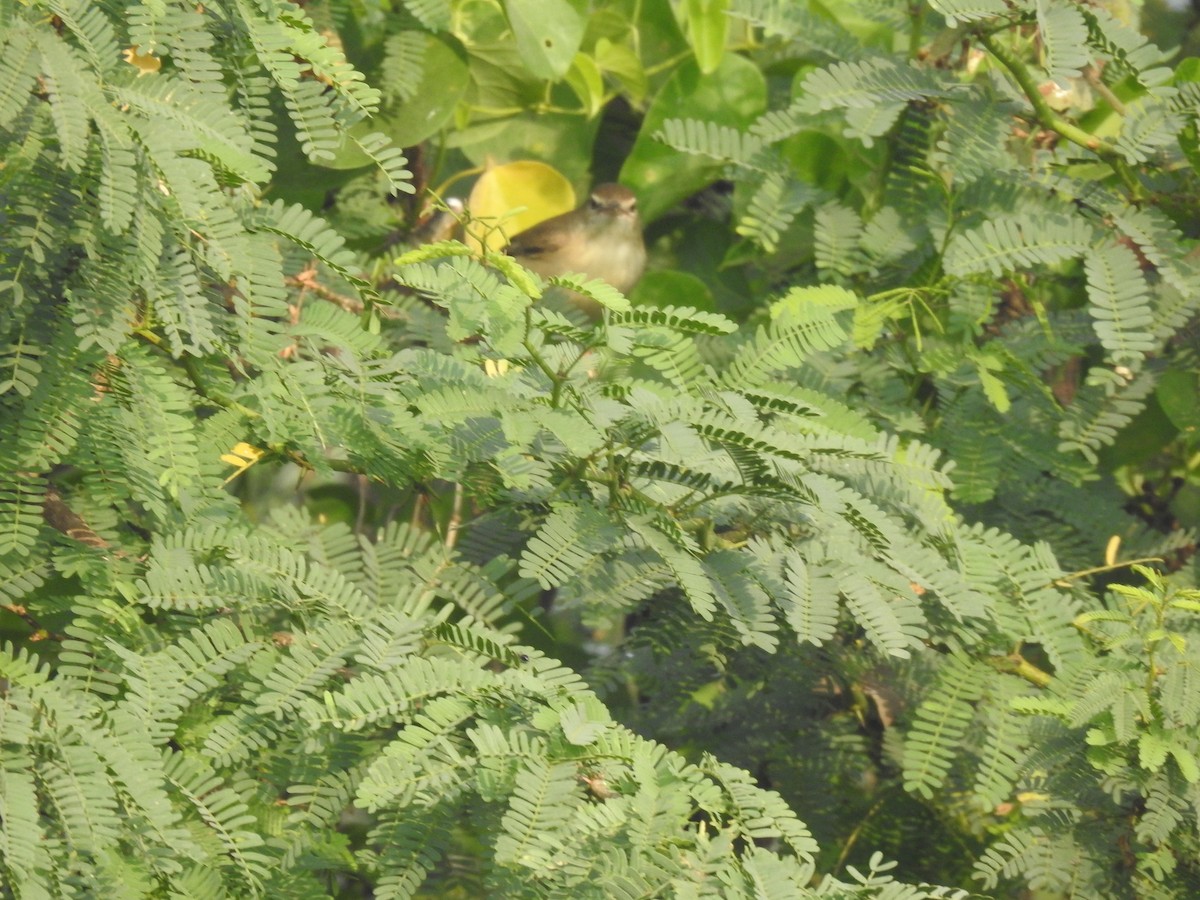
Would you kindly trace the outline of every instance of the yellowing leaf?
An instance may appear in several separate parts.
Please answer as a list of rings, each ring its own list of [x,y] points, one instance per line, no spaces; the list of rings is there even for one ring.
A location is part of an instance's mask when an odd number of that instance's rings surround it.
[[[226,484],[241,475],[250,467],[256,463],[263,455],[263,451],[245,442],[239,442],[232,448],[231,452],[221,455],[220,460],[235,467],[235,471],[222,483]]]
[[[542,296],[542,289],[537,280],[513,258],[502,253],[486,253],[486,258],[489,263],[502,272],[511,284],[531,299],[536,300]]]
[[[473,220],[467,228],[467,242],[475,250],[500,251],[513,236],[542,221],[573,209],[576,203],[574,191],[569,181],[553,167],[537,161],[518,161],[490,167],[477,180],[468,199],[468,206]]]
[[[121,55],[125,61],[139,69],[138,76],[156,73],[161,69],[161,59],[151,54],[142,55],[138,51],[139,47],[135,45],[124,50]]]
[[[1006,413],[1011,407],[1011,400],[1008,395],[1003,381],[994,375],[983,365],[977,365],[977,373],[981,386],[988,401],[1001,413]]]

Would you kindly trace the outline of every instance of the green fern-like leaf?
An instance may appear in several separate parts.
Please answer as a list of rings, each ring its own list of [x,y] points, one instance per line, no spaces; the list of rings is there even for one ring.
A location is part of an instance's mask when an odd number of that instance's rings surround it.
[[[384,55],[381,65],[381,80],[379,86],[389,104],[397,102],[406,102],[412,99],[419,88],[422,72],[422,66],[428,45],[425,33],[406,30],[390,34],[384,42]]]
[[[129,690],[119,707],[139,722],[146,735],[157,741],[164,741],[173,734],[179,714],[199,696],[220,686],[223,677],[250,658],[262,645],[258,642],[248,641],[229,620],[217,620],[194,630],[157,654],[143,657],[117,647],[112,648],[126,660]]]
[[[451,19],[451,11],[439,0],[402,0],[403,6],[426,28],[432,31],[446,30],[450,27]]]
[[[916,605],[901,595],[886,598],[872,581],[857,573],[844,573],[837,581],[839,591],[856,622],[863,627],[867,637],[873,644],[892,656],[907,658],[914,647],[920,646],[926,635],[923,616]]]
[[[747,555],[731,551],[717,551],[706,556],[702,562],[714,595],[741,636],[742,643],[760,647],[770,652],[776,649],[778,641],[774,634],[778,627],[773,617],[768,595],[755,578]]]
[[[1009,11],[1003,0],[931,0],[931,5],[946,17],[948,26],[954,27],[959,24],[988,18],[995,15],[1002,15]]]
[[[35,33],[22,22],[8,21],[4,33],[0,38],[0,127],[8,129],[31,101],[37,75],[37,58],[35,54]]]
[[[730,363],[723,381],[730,386],[753,387],[763,385],[769,377],[787,369],[800,366],[809,355],[836,346],[846,339],[846,333],[835,316],[836,308],[825,305],[826,298],[838,293],[838,300],[848,295],[837,287],[795,289],[788,295],[791,302],[769,327],[760,327],[752,339],[745,344]],[[811,297],[815,302],[805,303]]]
[[[51,115],[66,165],[77,172],[83,170],[90,130],[90,110],[103,108],[105,100],[85,64],[73,49],[61,40],[43,33],[38,35],[39,47],[42,60],[42,76],[46,83]]]
[[[1120,71],[1131,76],[1142,86],[1153,88],[1169,80],[1169,74],[1164,64],[1166,60],[1162,51],[1149,40],[1146,35],[1117,18],[1104,7],[1081,6],[1079,10],[1088,25],[1090,43],[1109,57]]]
[[[825,68],[816,70],[805,77],[801,87],[810,104],[817,109],[825,110],[837,108],[870,108],[880,104],[918,100],[942,94],[946,89],[933,74],[912,66],[905,66],[888,57],[877,57],[860,61],[839,62]]]
[[[1075,6],[1053,0],[1037,0],[1036,8],[1039,31],[1044,44],[1046,69],[1052,79],[1066,79],[1078,77],[1083,67],[1089,64],[1090,58],[1087,45],[1088,30],[1081,12]]]
[[[117,839],[121,820],[115,796],[107,777],[104,764],[96,753],[72,735],[64,734],[57,742],[55,757],[40,768],[39,775],[49,802],[57,813],[67,845],[77,852],[86,854],[97,853]]]
[[[802,183],[786,178],[783,174],[771,172],[767,174],[756,190],[736,227],[737,233],[754,241],[767,252],[774,252],[781,237],[799,213],[821,196],[819,192]]]
[[[1078,218],[1030,216],[989,219],[979,227],[957,234],[951,241],[944,256],[947,273],[959,276],[988,272],[998,277],[1015,268],[1052,264],[1081,255],[1089,249],[1094,236],[1092,226]]]
[[[664,306],[666,307],[632,307],[613,316],[609,322],[613,325],[648,326],[665,327],[675,331],[687,333],[716,335],[721,334],[731,334],[737,330],[736,324],[724,316],[687,307]]]
[[[635,333],[631,354],[659,373],[669,382],[682,389],[700,380],[704,373],[704,365],[694,341],[687,335],[663,328],[643,327]]]
[[[863,222],[854,210],[834,201],[819,208],[816,215],[815,239],[816,245],[815,254],[818,267],[825,277],[854,275],[860,273],[865,267],[860,245],[863,229]]]
[[[627,312],[632,308],[627,298],[605,281],[598,279],[587,279],[577,276],[565,275],[551,277],[550,283],[567,289],[598,304],[605,309],[618,313]]]
[[[417,818],[407,815],[385,817],[370,833],[369,840],[381,848],[375,865],[380,873],[373,893],[382,900],[406,900],[417,895],[419,889],[433,871],[452,842],[452,831],[454,807],[450,803],[431,808],[424,816]]]
[[[520,575],[535,579],[546,589],[566,582],[596,556],[609,550],[620,533],[600,512],[585,506],[571,506],[558,508],[545,520],[537,535],[530,539],[522,555]]]
[[[477,763],[466,740],[460,736],[466,722],[474,713],[472,706],[460,697],[438,697],[429,702],[382,755],[378,756],[367,769],[356,793],[356,804],[369,811],[408,807],[415,803],[425,808],[442,801],[451,801],[463,792],[463,778]]]
[[[1154,378],[1148,373],[1142,373],[1130,383],[1113,386],[1100,383],[1087,385],[1076,395],[1076,401],[1060,423],[1058,435],[1061,441],[1057,449],[1068,452],[1078,452],[1091,462],[1095,462],[1098,450],[1113,443],[1122,430],[1144,408],[1146,400],[1154,385]]]
[[[497,863],[533,869],[542,868],[561,845],[557,836],[567,823],[580,802],[577,766],[569,762],[551,763],[540,760],[529,760],[517,775],[514,792],[507,811],[500,822],[502,833],[496,838],[495,851]]]
[[[329,702],[336,726],[345,730],[357,730],[381,721],[390,721],[403,717],[417,705],[441,694],[470,692],[486,681],[486,675],[476,667],[450,660],[428,660],[418,657],[383,674],[363,676],[330,696]],[[327,717],[326,708],[310,703],[307,708],[309,716],[321,720]]]
[[[997,807],[1011,798],[1025,759],[1025,752],[1029,738],[1021,719],[1007,710],[1001,709],[987,729],[985,742],[980,755],[975,777],[974,790],[981,802],[991,808]]]
[[[29,476],[11,475],[0,480],[0,558],[12,555],[26,555],[33,549],[42,525],[42,510],[45,493],[45,479]]]
[[[1118,150],[1129,162],[1136,165],[1147,162],[1156,154],[1170,147],[1174,147],[1182,122],[1165,104],[1150,98],[1130,105],[1122,124],[1122,130],[1115,143]]]
[[[189,138],[190,148],[203,155],[220,169],[239,181],[264,182],[269,174],[262,160],[255,156],[240,122],[217,97],[195,91],[191,86],[173,78],[138,79],[116,91],[117,99],[156,127],[160,124],[170,123]]]
[[[1040,858],[1046,855],[1046,842],[1040,828],[1034,827],[1018,831],[1009,832],[1003,839],[992,845],[976,863],[973,877],[981,881],[985,889],[992,890],[998,885],[1001,877],[1015,877],[1038,865]]]
[[[401,148],[396,147],[390,138],[380,132],[373,132],[363,136],[350,135],[349,140],[378,168],[385,178],[392,193],[405,193],[412,194],[416,190],[412,183],[413,174],[407,167],[408,161]]]
[[[1136,832],[1139,839],[1154,844],[1161,844],[1167,841],[1175,830],[1184,820],[1185,809],[1181,800],[1179,786],[1172,784],[1172,779],[1160,772],[1154,776],[1145,797],[1145,809],[1136,826]]]
[[[46,838],[38,822],[38,801],[33,777],[27,772],[16,768],[17,760],[9,759],[0,769],[0,871],[4,871],[13,890],[32,892],[46,887],[36,870],[44,861],[37,845]],[[3,716],[4,725],[8,725],[19,713],[10,707]]]
[[[797,818],[776,792],[763,790],[754,784],[745,772],[718,762],[707,754],[701,764],[706,774],[715,779],[726,795],[739,824],[748,837],[759,839],[781,839],[802,861],[811,861],[819,848],[807,826]]]
[[[657,555],[670,571],[695,612],[707,621],[711,621],[717,606],[717,598],[693,546],[689,546],[680,535],[668,535],[650,522],[633,519],[628,524],[644,543],[646,547]]]
[[[785,0],[734,0],[728,14],[761,26],[767,34],[785,38],[804,48],[820,58],[831,61],[851,59],[863,54],[863,48],[840,22]]]
[[[839,617],[838,587],[827,566],[819,563],[810,564],[796,551],[786,551],[783,555],[783,575],[786,591],[784,609],[788,622],[799,640],[819,646],[834,637]]]
[[[165,767],[165,773],[169,783],[227,855],[243,888],[258,889],[268,874],[272,858],[261,849],[264,842],[258,832],[249,828],[255,821],[245,797],[253,789],[253,782],[229,786],[202,763],[181,753],[169,754]]]
[[[1144,355],[1156,349],[1156,343],[1150,331],[1154,316],[1148,302],[1148,287],[1133,251],[1121,244],[1107,243],[1085,255],[1085,264],[1091,313],[1096,331],[1102,345],[1115,363],[1128,366],[1136,365]]]
[[[256,714],[280,718],[303,705],[306,697],[325,684],[332,674],[344,665],[347,655],[357,646],[359,639],[357,630],[343,623],[332,623],[318,632],[296,633],[292,635],[289,650],[262,679],[262,689],[253,696]]]
[[[846,129],[844,133],[847,137],[858,139],[867,147],[872,147],[876,139],[891,132],[907,108],[907,104],[902,102],[895,102],[869,107],[849,107],[845,112]]]
[[[956,752],[974,717],[973,702],[979,699],[986,672],[979,666],[962,657],[953,657],[943,669],[936,687],[920,705],[906,741],[904,759],[905,790],[916,791],[925,797],[932,797],[934,789],[944,782]]]
[[[1166,716],[1174,723],[1181,727],[1190,727],[1200,724],[1200,694],[1194,689],[1200,681],[1200,675],[1195,666],[1187,663],[1181,663],[1170,668],[1158,684],[1160,701]]]
[[[112,433],[124,433],[127,439],[123,447],[125,465],[130,470],[132,494],[158,519],[167,520],[172,503],[181,500],[187,504],[187,491],[200,474],[190,414],[190,398],[169,376],[166,370],[160,368],[140,352],[135,351],[117,379],[116,389],[123,403],[122,409],[114,410],[111,423]]]
[[[706,156],[722,161],[747,165],[762,148],[762,140],[755,135],[744,133],[737,129],[715,123],[688,119],[668,119],[663,122],[662,130],[656,134],[657,139],[682,152]]]
[[[932,162],[952,172],[955,179],[964,182],[993,177],[997,173],[1011,168],[1015,162],[1005,148],[1012,134],[1011,110],[997,98],[972,90],[971,102],[958,102],[947,105],[945,112],[947,124],[932,156]]]

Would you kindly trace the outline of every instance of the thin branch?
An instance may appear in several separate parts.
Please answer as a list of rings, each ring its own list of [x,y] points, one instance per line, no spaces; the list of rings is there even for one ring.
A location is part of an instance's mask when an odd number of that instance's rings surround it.
[[[60,642],[65,641],[65,635],[50,630],[41,624],[23,605],[13,603],[11,604],[0,604],[0,610],[7,611],[19,617],[31,628],[33,633],[27,638],[31,642],[49,640]]]
[[[450,517],[448,521],[443,545],[447,553],[453,550],[457,542],[459,531],[461,527],[464,496],[463,485],[459,482],[455,482],[454,495]]]
[[[307,269],[299,274],[285,277],[285,284],[312,293],[319,298],[331,303],[352,314],[361,315],[364,311],[365,305],[361,299],[338,293],[317,280],[315,270]],[[399,318],[403,315],[401,311],[374,303],[371,308],[382,318],[387,319]]]
[[[1062,587],[1070,587],[1069,582],[1093,575],[1147,563],[1162,563],[1164,559],[1157,557],[1148,557],[1129,560],[1116,563],[1093,567],[1066,574],[1044,586],[1047,587],[1055,586]]]
[[[1127,114],[1127,107],[1111,90],[1103,81],[1096,66],[1090,65],[1083,70],[1084,77],[1091,87],[1112,107],[1114,111],[1123,116]]]

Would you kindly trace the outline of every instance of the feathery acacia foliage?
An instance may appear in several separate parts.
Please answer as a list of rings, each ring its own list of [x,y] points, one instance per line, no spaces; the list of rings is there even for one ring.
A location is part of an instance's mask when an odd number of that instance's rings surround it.
[[[0,463],[0,891],[25,896],[360,896],[365,895],[950,897],[1023,885],[1085,897],[1193,891],[1200,726],[1195,680],[1196,591],[1147,567],[1096,588],[1070,570],[1096,559],[1095,536],[1128,535],[1126,554],[1175,551],[1189,539],[1138,528],[1107,494],[1086,501],[1081,490],[1143,410],[1197,370],[1180,337],[1195,314],[1196,268],[1164,184],[1194,202],[1195,94],[1145,39],[1098,8],[1053,0],[1024,3],[857,3],[862,19],[908,36],[908,57],[801,3],[746,0],[631,22],[691,50],[679,80],[736,65],[723,30],[743,22],[760,61],[800,73],[779,108],[743,116],[648,113],[627,181],[643,156],[669,152],[682,177],[726,174],[734,184],[731,263],[749,272],[763,300],[744,324],[680,290],[667,305],[636,305],[603,283],[565,275],[545,285],[510,259],[446,240],[397,251],[363,248],[390,228],[391,196],[422,176],[385,133],[407,136],[439,78],[442,120],[504,115],[509,91],[550,117],[548,72],[592,110],[613,84],[636,106],[652,88],[618,28],[597,39],[555,4],[553,36],[497,87],[487,36],[522,48],[526,3],[507,2],[490,17],[459,3],[319,4],[0,0]],[[1091,72],[1122,102],[1096,141],[1039,98],[1037,68],[1064,82]],[[287,192],[292,143],[312,164],[371,172],[345,180],[325,219]],[[802,148],[831,145],[866,160],[869,178],[813,177]],[[626,642],[590,659],[549,631],[567,616]],[[353,17],[380,25],[370,80],[346,58],[362,37]],[[568,290],[606,310],[590,325],[554,303]],[[916,48],[975,45],[981,72]],[[874,846],[900,854],[899,882]],[[1045,375],[1077,365],[1070,385]]]

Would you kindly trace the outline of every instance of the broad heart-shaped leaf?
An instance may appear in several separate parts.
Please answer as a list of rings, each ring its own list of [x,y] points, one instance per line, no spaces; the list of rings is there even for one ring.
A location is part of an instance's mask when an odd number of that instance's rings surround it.
[[[672,270],[648,272],[640,281],[633,292],[632,297],[639,306],[665,307],[683,303],[703,311],[715,312],[717,308],[715,299],[708,285],[701,279],[690,273]]]
[[[576,114],[550,112],[540,113],[529,111],[514,116],[486,121],[447,135],[446,147],[460,149],[473,164],[483,166],[497,160],[532,159],[552,165],[574,184],[583,187],[590,186],[596,132],[600,123],[600,116],[585,120]],[[477,70],[472,69],[473,80]]]
[[[637,191],[643,221],[653,221],[677,202],[717,179],[722,167],[718,161],[677,151],[658,141],[654,136],[661,129],[666,119],[695,119],[743,129],[766,109],[767,95],[765,80],[760,70],[751,62],[734,54],[726,54],[717,69],[709,75],[702,74],[694,61],[684,62],[664,85],[650,106],[632,151],[622,168],[620,180]]]
[[[504,9],[526,68],[538,77],[558,81],[566,74],[579,47],[584,33],[586,4],[581,0],[505,0]]]
[[[1160,379],[1155,392],[1157,400],[1171,422],[1183,432],[1195,434],[1200,432],[1200,403],[1197,399],[1200,395],[1200,380],[1195,373],[1182,370],[1173,369],[1164,372]]]
[[[686,32],[700,70],[707,75],[717,69],[724,55],[729,27],[729,0],[687,0],[682,8],[686,13]]]

